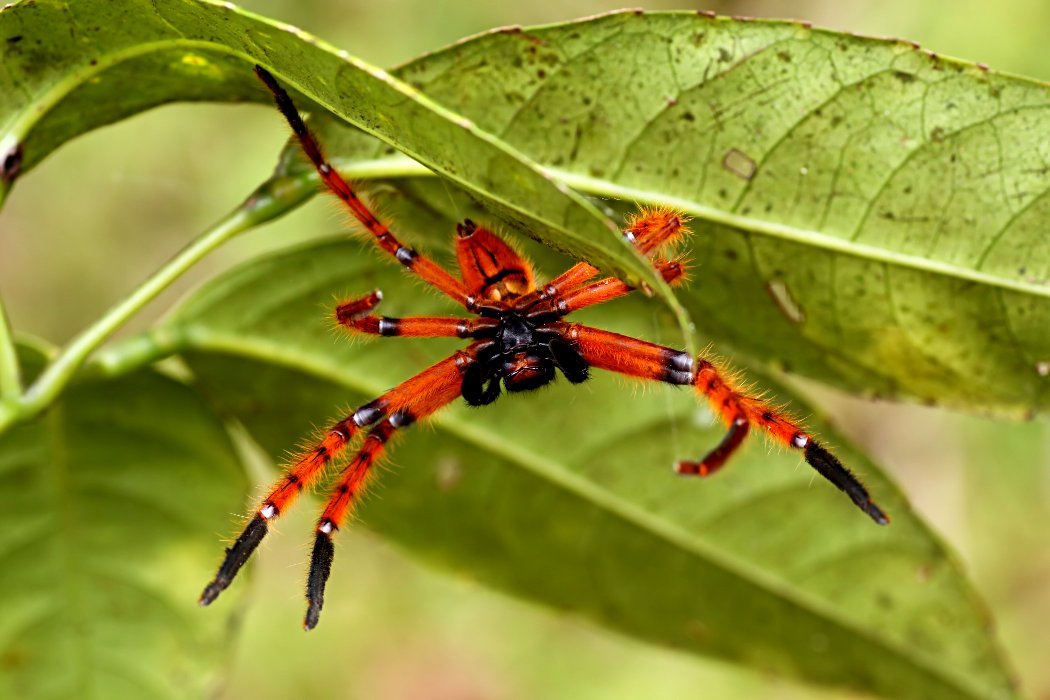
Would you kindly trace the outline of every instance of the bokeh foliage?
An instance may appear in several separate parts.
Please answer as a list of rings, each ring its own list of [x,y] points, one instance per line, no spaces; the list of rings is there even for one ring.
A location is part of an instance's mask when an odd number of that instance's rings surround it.
[[[917,390],[913,375],[906,375],[902,377],[895,377],[889,384],[877,385],[873,382],[858,380],[851,384],[847,381],[839,380],[841,384],[855,389],[859,388],[882,394],[905,394],[918,395],[931,400],[938,400],[946,390],[956,389],[960,395],[947,399],[955,403],[962,403],[987,401],[987,405],[993,407],[1003,407],[1003,402],[1010,401],[1009,408],[1024,407],[1025,401],[1017,401],[1017,388],[1032,387],[1035,392],[1029,399],[1042,395],[1044,384],[1040,383],[1025,383],[1023,377],[1032,378],[1036,363],[1022,351],[1015,356],[1020,359],[1015,364],[1001,365],[993,364],[986,368],[987,372],[975,374],[975,377],[986,382],[984,385],[972,386],[973,385],[964,386],[959,383],[958,376],[966,374],[966,370],[976,366],[972,361],[985,359],[982,353],[987,353],[989,347],[992,352],[990,357],[995,360],[1006,356],[1009,348],[1001,347],[1002,343],[996,341],[993,328],[992,333],[988,334],[986,328],[981,327],[982,319],[987,318],[987,314],[998,313],[1003,313],[990,303],[979,303],[974,306],[975,311],[967,311],[965,306],[950,306],[944,310],[930,302],[924,306],[920,304],[918,308],[918,313],[912,316],[907,316],[908,320],[915,319],[915,323],[924,328],[932,328],[933,332],[932,340],[944,342],[944,338],[938,335],[944,333],[944,319],[932,317],[933,312],[944,311],[950,321],[957,326],[946,330],[964,334],[975,325],[979,333],[977,338],[987,338],[987,347],[983,347],[977,351],[962,354],[961,362],[950,362],[951,366],[944,368],[944,375],[940,378],[935,375],[930,389]],[[755,269],[761,269],[761,264],[756,264],[756,260],[763,263],[766,258],[761,256],[756,256],[748,260],[749,264],[738,264],[739,275],[740,279],[731,279],[726,287],[714,288],[724,290],[748,290],[749,283],[754,285],[753,289],[754,293],[749,300],[747,292],[727,298],[717,296],[717,291],[712,302],[707,302],[711,289],[702,290],[708,294],[703,295],[697,294],[698,301],[692,301],[694,313],[698,308],[710,316],[712,311],[716,314],[711,318],[713,322],[705,328],[713,337],[730,341],[729,347],[735,346],[750,350],[754,356],[766,359],[772,358],[785,362],[784,352],[788,354],[786,359],[799,359],[791,353],[801,353],[805,360],[798,362],[789,362],[793,367],[800,366],[812,374],[822,376],[823,368],[828,364],[817,361],[821,358],[821,349],[819,345],[815,351],[805,352],[800,345],[792,344],[784,348],[784,339],[790,340],[797,337],[793,322],[785,322],[782,310],[778,312],[775,303],[771,304],[768,297],[769,291],[763,285],[768,279],[756,278],[753,274]],[[760,337],[758,352],[755,352],[755,346],[752,338],[753,334],[742,334],[734,338],[733,333],[739,326],[739,322],[731,322],[730,314],[720,325],[717,321],[717,312],[722,312],[733,309],[733,304],[741,302],[739,297],[743,297],[743,303],[748,304],[749,310],[764,309],[772,312],[771,317],[784,326],[783,338],[776,338],[776,342],[766,344],[766,352],[762,352],[761,342],[766,339]],[[307,341],[311,339],[311,328],[314,328],[314,335],[316,335],[316,319],[310,318],[310,313],[303,308],[307,306],[306,299],[295,298],[293,305],[289,307],[289,311],[297,310],[293,315],[299,322],[299,326],[292,320],[281,327],[266,326],[263,330],[278,334],[268,339],[280,338],[281,342],[287,342],[289,339],[287,334],[292,333],[294,337]],[[317,420],[317,417],[328,413],[320,403],[331,406],[337,395],[341,399],[350,398],[341,390],[335,391],[330,387],[314,386],[305,377],[297,377],[294,381],[296,385],[316,388],[315,393],[307,397],[306,402],[296,412],[300,411],[304,421]],[[772,271],[777,272],[772,278],[782,284],[791,283],[791,291],[800,289],[811,294],[827,293],[826,276],[815,274],[810,270],[799,271],[800,276],[789,279],[785,278],[788,273],[775,266],[765,270],[766,274]],[[216,399],[225,399],[229,401],[236,401],[237,397],[236,387],[224,385],[224,381],[237,375],[236,368],[243,368],[252,366],[244,362],[238,362],[231,368],[227,367],[221,372],[212,374],[210,384],[223,389],[216,392]],[[297,422],[290,420],[288,413],[284,413],[279,420],[257,418],[261,423],[256,423],[256,432],[264,436],[277,436],[279,429],[287,430],[291,439],[291,433],[299,434]],[[396,508],[387,511],[383,510],[383,502],[391,498],[391,494],[386,494],[367,514],[371,521],[375,521],[381,526],[392,527],[397,530],[396,524],[408,528],[409,533],[413,532],[413,526],[404,524],[404,517],[397,523],[393,523],[393,514],[397,512]],[[441,191],[436,196],[433,188],[423,184],[402,184],[396,185],[405,192],[412,193],[422,192],[419,196],[419,205],[432,213],[436,207],[441,207],[441,204],[435,204],[441,197]],[[744,479],[743,471],[751,472],[754,482],[745,481],[735,483],[737,488],[743,488],[744,492],[754,488],[762,489],[763,484],[768,487],[770,483],[758,478],[759,471],[766,468],[755,464],[751,469],[747,469],[748,465],[741,465],[740,470],[741,474],[740,479]],[[427,455],[424,447],[414,448],[406,444],[404,464],[420,465],[425,463],[427,457],[433,457],[433,455]],[[728,239],[732,240],[734,235],[739,235],[733,226],[726,230],[720,230],[716,227],[705,231],[706,236],[700,239],[704,241],[723,241]],[[673,422],[683,420],[679,418],[675,419],[675,411],[668,408],[662,399],[655,402],[649,401],[649,410],[655,410],[654,415],[660,415]],[[197,334],[191,333],[187,334],[190,338],[190,344],[197,343],[203,349],[211,349],[207,339],[211,337],[208,333],[201,333],[198,326],[190,322],[189,327],[197,329]],[[806,316],[806,328],[821,327],[821,321],[828,322],[818,318],[813,318],[812,311],[816,305],[818,311],[822,306],[818,303],[811,303],[804,297],[805,304],[802,309],[810,310],[810,315]],[[243,406],[237,412],[244,418],[250,418],[257,413],[265,413],[258,397],[245,400],[253,408],[246,413]],[[1017,380],[1013,385],[1009,381],[996,385],[994,379],[1006,370],[1006,376],[1010,376],[1009,366],[1014,366],[1019,374],[1024,370],[1028,375],[1016,374]],[[797,249],[789,249],[776,252],[783,257],[789,259],[796,258],[800,255],[812,255],[812,249],[803,246],[800,254]],[[781,663],[777,660],[770,657],[764,657],[757,660],[756,665],[760,667],[780,667]],[[359,391],[362,386],[367,390],[376,390],[370,383],[360,384],[360,380],[351,380],[341,379],[336,383],[342,385],[349,382],[352,390],[356,384]],[[567,396],[563,401],[556,398],[551,400],[560,403],[571,400],[575,408],[579,409],[585,407],[590,399],[571,398]],[[232,338],[235,344],[247,339],[240,333],[248,333],[251,337],[259,332],[255,327],[236,332]],[[286,437],[282,433],[280,445],[276,444],[276,438],[261,440],[267,447],[275,451],[279,451],[282,445],[289,444],[282,439]],[[674,181],[666,175],[670,173],[661,173],[658,179],[660,187],[674,187]],[[764,458],[760,450],[752,450],[752,458],[764,465],[769,465],[772,461]],[[887,348],[883,347],[877,348],[879,353],[890,353],[890,359],[895,357],[894,353],[900,352],[897,345],[891,345]],[[419,351],[406,352],[406,356],[418,361],[427,356],[424,348]],[[898,366],[892,367],[889,372],[910,372],[912,363],[905,362]],[[404,494],[405,499],[412,497],[413,491],[410,485],[402,489],[397,489],[397,494]],[[879,362],[880,358],[887,359],[881,356],[873,356],[868,364],[879,369],[883,369]],[[920,347],[929,338],[921,338],[917,340],[912,338],[907,340],[914,347]],[[1026,327],[1034,328],[1036,333],[1042,328],[1046,328],[1044,324],[1039,324],[1036,319],[1032,319],[1032,324]],[[1041,347],[1041,341],[1036,334],[1030,339],[1031,345],[1036,348]],[[717,262],[711,278],[733,277],[724,273],[718,274]],[[734,530],[743,541],[751,538],[743,535],[748,529],[738,529]],[[835,382],[835,369],[842,369],[831,362],[832,369],[826,370]],[[320,354],[330,359],[339,355],[332,355],[331,343],[327,350]],[[207,363],[197,365],[197,369],[201,371],[202,376],[209,377],[206,371]],[[648,474],[648,478],[645,483],[650,484],[650,488],[662,488],[669,485],[657,486],[651,485],[649,480],[653,479],[658,474]],[[861,347],[864,343],[860,341],[870,340],[866,335],[852,339]],[[427,472],[418,466],[419,472],[415,474],[421,479],[425,479]],[[287,386],[293,382],[286,377],[285,381],[276,380],[279,386]],[[593,397],[595,404],[608,405],[613,399],[599,401]],[[783,671],[791,673],[793,664],[790,659]],[[864,362],[856,363],[850,362],[848,357],[845,362],[845,367],[853,367]],[[863,324],[867,323],[867,327],[876,327],[871,324],[871,319],[857,319]],[[755,253],[745,244],[739,248],[745,253]],[[663,499],[655,499],[660,502],[653,507],[658,513],[663,504]],[[970,78],[980,79],[981,71],[977,69]],[[918,284],[919,289],[924,289],[928,288],[928,282],[923,281]],[[684,448],[689,441],[682,439],[676,448]],[[810,492],[804,492],[806,504],[814,494]],[[390,513],[391,521],[384,521],[382,512]],[[659,421],[654,420],[653,424],[660,428],[668,427]],[[958,300],[964,297],[963,291],[951,297]],[[704,256],[714,260],[718,259],[716,254],[723,251],[719,250],[713,255]],[[260,378],[267,375],[260,367],[257,374]],[[842,678],[836,678],[834,672],[827,677],[841,682]],[[632,486],[629,490],[633,496],[637,494],[633,492],[639,486]],[[306,362],[303,355],[293,363]],[[409,473],[401,476],[401,479],[407,479],[414,474]],[[284,407],[277,405],[272,410],[279,412]],[[655,452],[655,447],[647,452],[650,458]],[[734,482],[729,482],[723,486],[729,488],[734,486]],[[656,326],[663,327],[664,319],[660,319]],[[324,339],[313,338],[314,343],[324,342]],[[440,65],[440,56],[431,65]],[[852,682],[857,685],[859,677],[855,675]],[[776,353],[771,353],[768,347],[776,347]],[[605,131],[597,129],[593,132],[601,135]],[[542,153],[529,153],[535,157],[541,157]],[[393,289],[390,284],[383,283],[386,289]],[[736,656],[745,655],[740,650],[736,650]],[[422,491],[426,483],[424,482],[417,487]],[[832,325],[837,321],[841,323],[841,319],[831,319]],[[751,654],[756,654],[761,658],[761,653],[751,650]],[[558,31],[559,27],[553,27],[547,31]],[[941,299],[946,297],[933,295],[933,299]],[[847,320],[854,320],[849,318],[848,310],[846,310],[845,316]],[[435,558],[448,558],[444,555],[435,555]],[[608,479],[609,474],[601,474],[603,479]],[[936,134],[930,133],[930,135],[944,136],[943,132]],[[730,260],[734,259],[728,254],[723,256]],[[383,352],[376,348],[370,348],[374,352]],[[469,540],[465,541],[464,547],[469,547]],[[523,129],[522,133],[530,133],[529,129]],[[228,310],[236,316],[236,309]],[[449,92],[455,92],[454,88],[448,87]],[[925,374],[919,373],[923,377],[929,376],[929,372]],[[679,484],[671,484],[673,488],[678,488]],[[742,630],[741,634],[745,637],[748,633]],[[428,94],[433,86],[426,87]],[[359,355],[356,352],[352,354],[356,359]],[[864,275],[858,275],[858,279],[864,279]],[[988,387],[995,389],[989,394]],[[697,432],[697,436],[702,437],[702,432]],[[671,336],[666,336],[665,340],[671,340]],[[591,451],[598,451],[598,447],[594,447]],[[307,292],[314,291],[308,286]],[[700,248],[701,254],[707,250]],[[706,307],[704,303],[709,303],[711,307]],[[801,478],[800,474],[795,474],[796,478]],[[700,485],[711,488],[709,484]],[[973,323],[966,324],[971,318]],[[404,373],[409,369],[405,366]],[[639,176],[645,178],[645,173]],[[659,432],[661,437],[665,432]],[[595,440],[597,437],[599,433],[595,433]],[[750,158],[751,154],[744,154]],[[708,261],[704,266],[708,268]],[[281,305],[277,309],[284,309]],[[392,383],[393,379],[385,383]],[[393,487],[391,493],[396,492]],[[687,499],[681,503],[686,504]],[[697,446],[691,447],[698,450]],[[875,676],[880,675],[875,671]],[[428,235],[434,235],[433,231]],[[297,289],[295,293],[302,291]],[[288,299],[280,299],[285,302]],[[634,312],[636,318],[638,312]],[[615,322],[614,318],[609,322]],[[521,424],[520,420],[515,424]],[[645,440],[641,444],[646,445]],[[577,464],[575,468],[581,468]],[[998,672],[992,672],[993,676]],[[767,298],[762,299],[764,294]],[[642,314],[648,313],[643,310]],[[209,324],[205,323],[206,329]],[[767,278],[771,275],[765,274]],[[250,426],[252,421],[248,420]],[[538,586],[532,588],[543,588]],[[609,102],[616,102],[614,99]],[[702,246],[708,243],[701,243]],[[847,40],[852,42],[857,40]],[[392,204],[392,208],[397,206]],[[401,296],[406,296],[403,292]],[[966,303],[965,298],[962,303]],[[813,319],[813,324],[809,323]],[[679,500],[683,496],[679,495]],[[975,619],[980,619],[980,615]],[[426,66],[425,62],[421,65]],[[484,124],[483,120],[479,123]],[[230,350],[227,346],[226,351]],[[237,273],[242,275],[246,273]],[[854,286],[860,287],[860,284]],[[673,493],[671,497],[673,502]],[[456,83],[448,83],[452,85]],[[236,277],[232,279],[240,279]],[[790,317],[787,321],[791,321]]]

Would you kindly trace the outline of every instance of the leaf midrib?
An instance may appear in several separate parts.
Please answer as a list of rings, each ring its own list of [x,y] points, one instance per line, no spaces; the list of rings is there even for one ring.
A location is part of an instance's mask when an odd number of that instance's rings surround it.
[[[89,628],[82,598],[75,583],[85,569],[76,565],[73,560],[78,549],[74,544],[77,533],[75,526],[70,483],[70,463],[65,438],[65,409],[57,405],[51,412],[44,427],[49,437],[47,444],[50,468],[45,478],[50,502],[55,510],[56,526],[49,534],[54,537],[58,560],[56,568],[61,571],[61,587],[72,621],[71,645],[74,650],[73,666],[75,677],[74,687],[90,694],[89,689],[93,688],[91,673],[94,665],[88,660],[92,655],[81,631]]]
[[[953,264],[873,246],[793,226],[752,218],[663,193],[618,185],[609,181],[551,167],[541,166],[547,174],[577,190],[589,194],[640,203],[669,205],[683,210],[696,219],[718,224],[744,232],[783,240],[864,260],[880,262],[889,266],[915,270],[923,273],[967,281],[1042,298],[1050,298],[1050,285],[1038,285],[1009,279]],[[437,177],[434,173],[410,158],[400,155],[351,161],[333,158],[343,176],[358,180],[424,177]],[[310,179],[312,175],[295,173],[289,177]]]
[[[542,479],[599,507],[628,523],[684,551],[701,558],[730,575],[746,581],[776,598],[886,650],[890,654],[927,675],[937,683],[949,686],[968,697],[987,697],[987,689],[973,686],[968,678],[945,674],[932,658],[920,650],[905,648],[895,639],[874,635],[853,621],[842,618],[834,607],[794,589],[775,577],[689,538],[679,529],[651,516],[639,507],[628,504],[581,478],[572,475],[549,460],[519,446],[515,451],[506,449],[502,440],[445,412],[429,420],[454,436],[499,456]],[[373,386],[357,378],[348,379],[343,368],[316,361],[314,357],[287,351],[287,347],[244,336],[233,336],[187,328],[180,351],[209,351],[283,366],[368,395],[379,395],[384,389],[378,385]]]

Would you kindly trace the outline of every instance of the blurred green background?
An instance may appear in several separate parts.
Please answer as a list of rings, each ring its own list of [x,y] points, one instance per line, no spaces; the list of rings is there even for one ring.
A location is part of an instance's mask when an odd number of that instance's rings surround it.
[[[229,681],[216,695],[225,699],[287,697],[491,700],[535,698],[842,697],[829,693],[651,648],[428,570],[360,529],[340,536],[340,558],[354,564],[333,580],[323,625],[308,636],[298,631],[311,508],[299,508],[280,525],[283,536],[269,538],[259,563]],[[159,109],[89,135],[67,146],[19,182],[0,218],[0,288],[16,329],[60,343],[91,321],[191,238],[243,199],[268,173],[288,132],[274,112],[258,106],[177,105]],[[957,551],[989,604],[1028,697],[1050,699],[1050,469],[1050,433],[1043,419],[1026,424],[1004,423],[914,406],[869,404],[815,386],[812,391],[850,436],[897,478],[918,509]],[[1050,53],[1045,45],[1050,6],[1045,0],[1006,0],[993,4],[974,0],[730,1],[695,4],[658,1],[645,9],[706,9],[725,14],[797,18],[839,30],[909,38],[934,51],[988,64],[993,68],[1050,81]],[[556,22],[617,8],[595,0],[473,3],[393,0],[380,3],[334,0],[247,0],[241,6],[296,25],[377,65],[392,66],[462,37],[501,25]],[[142,327],[196,282],[248,256],[341,229],[343,218],[333,203],[320,197],[294,214],[228,245],[150,307],[133,327]],[[257,458],[259,483],[272,478],[272,467]]]

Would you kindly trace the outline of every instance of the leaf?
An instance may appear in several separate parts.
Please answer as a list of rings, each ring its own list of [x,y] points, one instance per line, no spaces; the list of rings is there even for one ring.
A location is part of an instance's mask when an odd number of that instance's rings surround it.
[[[238,460],[222,426],[189,388],[153,372],[146,371],[112,382],[85,382],[70,390],[46,415],[0,436],[0,492],[5,494],[0,520],[0,664],[0,697],[47,698],[200,698],[212,687],[227,658],[229,614],[221,611],[206,615],[197,609],[193,592],[217,563],[216,536],[235,526],[230,513],[239,512],[246,483]],[[38,353],[31,364],[42,364]]]
[[[652,287],[675,312],[684,331],[689,322],[666,286],[597,208],[559,182],[547,177],[521,154],[377,68],[326,45],[298,29],[244,12],[231,4],[191,0],[48,0],[9,5],[0,14],[0,39],[7,48],[0,84],[0,119],[0,202],[10,183],[62,143],[79,134],[159,104],[180,100],[272,101],[250,72],[252,63],[265,65],[283,82],[317,104],[394,147],[485,200],[504,219],[554,247],[587,258],[630,281]]]
[[[985,67],[936,56],[907,42],[858,37],[787,22],[730,20],[687,13],[641,13],[631,11],[570,24],[496,31],[421,58],[399,69],[396,75],[546,166],[548,174],[598,198],[678,206],[694,216],[693,256],[698,266],[693,283],[678,295],[705,337],[766,362],[855,392],[1023,416],[1050,405],[1050,248],[1044,243],[1050,205],[1050,94],[1048,85],[988,71]],[[364,178],[383,171],[415,176],[421,172],[346,130],[318,120],[316,128],[344,168]]]
[[[455,404],[433,419],[433,429],[413,430],[395,449],[396,470],[382,475],[379,497],[366,501],[360,520],[428,561],[553,608],[568,610],[613,629],[656,643],[814,682],[845,686],[896,698],[990,698],[1012,696],[1010,681],[990,634],[985,612],[953,559],[877,469],[819,420],[811,423],[864,478],[894,521],[889,528],[876,527],[791,454],[770,454],[755,439],[725,472],[711,479],[681,480],[668,469],[677,458],[698,457],[722,437],[691,392],[663,388],[641,393],[605,374],[575,388],[562,381],[543,391],[510,396],[483,410]],[[393,265],[374,265],[371,251],[352,241],[324,242],[243,266],[195,293],[161,332],[178,336],[200,384],[244,424],[270,454],[279,457],[336,414],[333,407],[359,405],[462,345],[462,341],[389,339],[354,344],[334,337],[318,301],[383,289],[382,315],[400,316],[451,312],[443,298],[423,293]],[[667,338],[669,324],[635,299],[579,314],[585,322],[645,337]],[[337,556],[332,586],[352,585],[352,563]]]

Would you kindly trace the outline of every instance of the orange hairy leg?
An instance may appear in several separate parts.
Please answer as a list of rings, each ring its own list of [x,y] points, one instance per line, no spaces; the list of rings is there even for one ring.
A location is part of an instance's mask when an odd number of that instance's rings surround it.
[[[285,475],[273,486],[240,536],[229,548],[215,578],[206,586],[199,599],[200,605],[209,605],[227,587],[268,532],[269,522],[283,513],[306,488],[316,482],[330,462],[345,449],[359,429],[391,416],[413,416],[417,418],[427,416],[459,395],[462,374],[472,362],[477,348],[491,341],[480,341],[421,372],[374,400],[364,405],[331,427],[323,440],[289,467]]]
[[[565,315],[576,310],[615,299],[634,290],[630,285],[614,277],[606,278],[587,284],[589,280],[598,275],[600,271],[587,263],[579,263],[522,301],[525,305],[536,305],[535,314],[550,312]],[[666,208],[650,208],[631,217],[623,236],[642,253],[653,260],[660,251],[690,232],[686,225],[687,219],[682,213]],[[655,259],[653,265],[667,283],[675,284],[684,280],[686,272],[686,263],[679,259]]]
[[[643,211],[631,217],[624,232],[625,239],[632,243],[640,252],[651,258],[660,250],[680,237],[689,233],[689,229],[685,225],[689,218],[674,210],[665,208],[651,208]],[[598,268],[588,263],[582,262],[576,264],[541,288],[525,296],[520,300],[520,304],[527,307],[541,301],[556,300],[569,291],[587,282],[601,273]],[[621,282],[625,290],[624,294],[634,289]]]
[[[465,285],[435,263],[398,241],[386,225],[381,222],[356,194],[350,186],[326,160],[317,141],[307,128],[290,97],[267,70],[257,65],[254,71],[274,96],[276,104],[296,136],[304,152],[313,164],[327,188],[347,205],[353,215],[374,238],[377,244],[409,270],[465,307],[470,308],[469,293]]]
[[[453,317],[418,317],[396,318],[375,316],[370,313],[382,299],[382,294],[377,290],[364,297],[340,304],[336,309],[335,316],[337,322],[349,330],[373,335],[413,337],[446,337],[473,338],[484,331],[493,329],[499,323],[491,318],[465,319]]]
[[[565,315],[584,308],[616,299],[632,292],[634,288],[617,278],[611,277],[599,280],[572,290],[550,300],[546,307],[560,315]],[[685,264],[679,260],[664,260],[653,265],[660,274],[666,283],[674,285],[683,281],[687,272]]]
[[[308,605],[303,627],[308,630],[316,627],[323,605],[325,585],[330,574],[334,554],[333,533],[341,527],[362,491],[374,465],[394,432],[430,415],[454,400],[461,395],[461,375],[467,366],[474,362],[478,349],[486,345],[487,340],[474,344],[433,367],[430,383],[424,386],[415,385],[407,389],[399,407],[391,409],[388,416],[369,432],[360,450],[343,470],[341,478],[318,521],[306,594]]]
[[[698,462],[681,461],[675,468],[679,473],[706,476],[718,470],[741,444],[752,425],[760,427],[777,442],[790,448],[802,450],[806,461],[823,476],[848,495],[854,503],[879,524],[888,524],[888,518],[873,502],[868,492],[855,476],[809,434],[800,424],[761,399],[739,391],[723,377],[711,362],[702,358],[694,359],[686,353],[630,337],[578,324],[559,323],[559,330],[575,344],[581,356],[592,366],[631,376],[679,385],[690,385],[707,397],[712,408],[729,428],[722,442]]]
[[[324,591],[330,574],[335,551],[332,534],[342,523],[351,506],[359,497],[371,472],[371,468],[380,455],[390,437],[397,429],[388,421],[384,421],[368,434],[361,449],[344,470],[342,478],[318,525],[311,557],[311,563],[306,587],[307,607],[303,625],[305,630],[310,630],[317,626],[324,601]]]
[[[635,245],[641,253],[651,257],[664,248],[690,232],[686,224],[690,219],[677,210],[665,207],[650,207],[630,216],[624,236]]]

